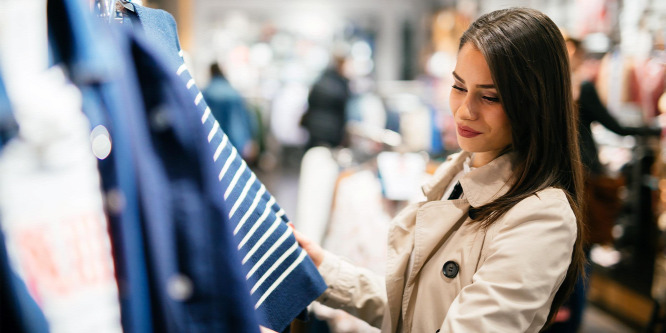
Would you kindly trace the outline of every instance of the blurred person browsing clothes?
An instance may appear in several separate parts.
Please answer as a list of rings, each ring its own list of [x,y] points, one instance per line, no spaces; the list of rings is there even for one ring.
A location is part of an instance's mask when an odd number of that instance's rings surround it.
[[[350,97],[349,80],[344,76],[344,69],[346,58],[338,54],[334,54],[332,61],[332,66],[326,69],[312,87],[308,96],[308,107],[301,119],[301,125],[309,132],[309,140],[306,148],[323,145],[329,147],[346,146],[345,137],[346,109],[347,103]]]
[[[568,37],[566,40],[567,49],[570,59],[572,74],[572,81],[573,95],[579,110],[579,124],[581,155],[583,164],[586,172],[592,177],[603,174],[603,168],[600,162],[598,153],[591,129],[591,123],[595,121],[599,123],[611,131],[621,136],[632,135],[661,135],[661,128],[657,127],[630,127],[622,126],[609,112],[602,102],[593,82],[586,77],[585,70],[583,65],[586,58],[586,53],[580,40]]]
[[[252,115],[247,108],[242,96],[234,89],[223,73],[220,67],[217,63],[212,63],[210,67],[211,80],[209,84],[202,92],[204,99],[210,108],[211,112],[218,121],[221,128],[228,137],[232,144],[246,161],[253,162],[258,154],[258,146],[254,139],[254,126]]]
[[[624,183],[621,179],[615,179],[607,176],[601,163],[595,140],[592,134],[591,123],[597,122],[618,135],[661,135],[661,128],[655,127],[630,127],[622,126],[610,113],[601,100],[589,73],[585,67],[587,54],[581,41],[567,36],[566,43],[572,74],[572,84],[574,100],[578,109],[579,121],[578,125],[581,155],[585,179],[585,195],[586,207],[585,216],[587,233],[584,242],[584,250],[587,258],[592,244],[604,244],[612,242],[611,230],[621,206],[617,192]],[[554,323],[546,332],[552,333],[561,332],[577,332],[581,325],[586,302],[587,282],[581,278],[576,285],[572,294],[559,311]]]
[[[572,289],[583,269],[582,171],[579,159],[576,111],[573,104],[569,65],[564,39],[552,20],[534,9],[513,8],[487,13],[475,21],[461,37],[450,95],[450,103],[462,152],[450,156],[423,188],[427,201],[410,204],[396,216],[389,227],[387,269],[385,278],[358,267],[325,250],[296,231],[296,238],[313,260],[329,287],[317,300],[325,305],[346,310],[385,332],[539,332],[549,322]]]

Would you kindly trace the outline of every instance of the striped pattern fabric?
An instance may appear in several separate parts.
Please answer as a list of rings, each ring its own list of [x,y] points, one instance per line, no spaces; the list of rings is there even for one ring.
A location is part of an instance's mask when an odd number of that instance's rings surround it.
[[[169,63],[174,63],[174,69],[183,82],[184,88],[190,91],[194,105],[201,116],[201,122],[209,140],[212,161],[219,172],[218,179],[221,185],[220,196],[228,210],[229,221],[232,225],[234,238],[237,243],[254,305],[258,312],[261,323],[265,326],[280,332],[315,299],[326,289],[326,284],[307,254],[297,243],[290,228],[286,224],[289,220],[274,198],[257,178],[220,128],[219,124],[212,114],[186,66],[174,31],[174,36],[164,36],[168,29],[153,27],[148,22],[159,22],[163,25],[168,23],[162,15],[167,14],[172,22],[171,16],[162,11],[136,6],[136,12],[148,37],[164,46],[168,46],[175,39],[176,50],[167,53],[177,57],[171,57]],[[163,13],[158,20],[146,17]]]
[[[238,243],[243,265],[246,271],[256,309],[267,308],[261,311],[267,317],[272,313],[281,312],[280,308],[291,302],[300,303],[300,308],[292,310],[289,318],[265,318],[269,320],[276,320],[283,323],[273,325],[266,323],[272,328],[283,328],[311,302],[325,290],[325,285],[305,251],[299,247],[290,228],[285,224],[289,221],[284,211],[251,170],[221,130],[219,124],[212,115],[184,63],[178,68],[177,73],[184,81],[187,88],[195,95],[194,103],[203,115],[201,119],[213,152],[212,158],[219,173],[218,179],[225,187],[223,197],[229,209],[229,220],[233,227],[234,237]],[[304,292],[311,288],[311,292],[304,294],[302,300],[294,299],[290,295],[298,297],[300,288]]]

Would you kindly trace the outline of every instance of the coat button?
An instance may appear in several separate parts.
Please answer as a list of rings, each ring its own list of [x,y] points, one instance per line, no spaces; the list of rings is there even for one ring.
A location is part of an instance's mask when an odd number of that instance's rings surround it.
[[[444,265],[442,270],[444,275],[448,278],[452,278],[456,277],[459,271],[459,266],[456,262],[452,261],[447,261]]]

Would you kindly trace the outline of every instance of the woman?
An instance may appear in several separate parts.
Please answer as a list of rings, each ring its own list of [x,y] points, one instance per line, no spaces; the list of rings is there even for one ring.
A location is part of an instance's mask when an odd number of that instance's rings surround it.
[[[329,287],[319,299],[323,304],[343,309],[388,332],[538,332],[547,323],[581,274],[584,258],[581,246],[581,175],[576,127],[577,115],[573,106],[569,67],[564,41],[556,25],[544,14],[532,9],[514,8],[486,14],[473,23],[461,38],[450,101],[457,127],[457,136],[463,151],[451,157],[436,171],[432,182],[422,187],[428,201],[411,205],[398,214],[390,227],[387,275],[384,280],[325,251],[296,231],[296,237],[318,267]]]

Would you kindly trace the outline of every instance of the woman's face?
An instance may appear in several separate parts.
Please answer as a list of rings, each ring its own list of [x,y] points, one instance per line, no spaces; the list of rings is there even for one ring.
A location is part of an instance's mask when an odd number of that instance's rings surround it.
[[[499,95],[492,79],[490,70],[484,57],[471,43],[467,43],[459,51],[455,69],[453,73],[454,81],[450,96],[450,106],[456,122],[458,143],[463,150],[474,153],[473,166],[478,167],[486,164],[496,158],[503,149],[512,143],[512,130],[507,116],[499,100]]]

